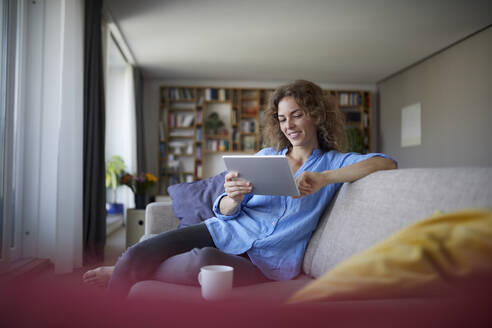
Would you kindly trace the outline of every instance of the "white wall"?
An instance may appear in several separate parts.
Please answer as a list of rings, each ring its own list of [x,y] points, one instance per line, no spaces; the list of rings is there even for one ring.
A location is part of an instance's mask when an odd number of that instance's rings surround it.
[[[289,81],[260,82],[252,81],[205,81],[183,80],[172,80],[144,79],[143,101],[145,137],[146,144],[145,149],[147,168],[152,174],[159,176],[158,167],[159,146],[158,139],[158,121],[159,99],[159,86],[191,86],[224,87],[264,88],[275,88]],[[225,169],[221,159],[221,155],[205,155],[203,163],[203,172],[205,178],[221,172]],[[376,85],[368,84],[336,84],[318,83],[322,88],[326,89],[341,90],[346,89],[366,90],[374,92],[376,89]]]
[[[393,156],[399,161],[400,167],[483,166],[492,166],[492,147],[490,143],[492,136],[492,28],[488,28],[415,66],[379,84],[380,102],[380,150]],[[420,101],[422,108],[422,145],[401,148],[401,108]]]

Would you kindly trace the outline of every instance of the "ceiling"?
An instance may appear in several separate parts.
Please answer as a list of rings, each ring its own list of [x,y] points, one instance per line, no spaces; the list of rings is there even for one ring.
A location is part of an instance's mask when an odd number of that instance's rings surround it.
[[[291,0],[105,0],[105,7],[119,28],[137,64],[143,71],[145,77],[165,80],[250,81],[286,81],[298,78],[308,79],[320,83],[336,83],[373,84],[481,29],[492,23],[492,0],[480,0]]]

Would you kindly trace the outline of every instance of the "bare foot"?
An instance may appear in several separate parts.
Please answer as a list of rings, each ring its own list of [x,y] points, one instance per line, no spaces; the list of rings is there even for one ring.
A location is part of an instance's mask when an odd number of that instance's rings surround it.
[[[82,277],[84,282],[90,285],[101,287],[106,287],[108,284],[111,277],[112,273],[114,270],[114,266],[103,266],[87,271]]]

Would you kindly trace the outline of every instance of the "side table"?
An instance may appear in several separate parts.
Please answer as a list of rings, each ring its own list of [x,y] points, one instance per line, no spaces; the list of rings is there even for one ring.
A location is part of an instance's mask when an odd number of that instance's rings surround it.
[[[145,209],[127,209],[126,235],[126,248],[127,248],[137,243],[144,234],[145,230]]]

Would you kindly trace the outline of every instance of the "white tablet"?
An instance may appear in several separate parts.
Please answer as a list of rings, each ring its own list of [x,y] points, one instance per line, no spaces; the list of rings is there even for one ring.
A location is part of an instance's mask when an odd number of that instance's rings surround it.
[[[251,194],[264,195],[300,196],[299,192],[286,156],[282,155],[257,155],[224,155],[223,158],[228,171],[235,171],[239,173],[239,176],[251,182],[253,186]]]

